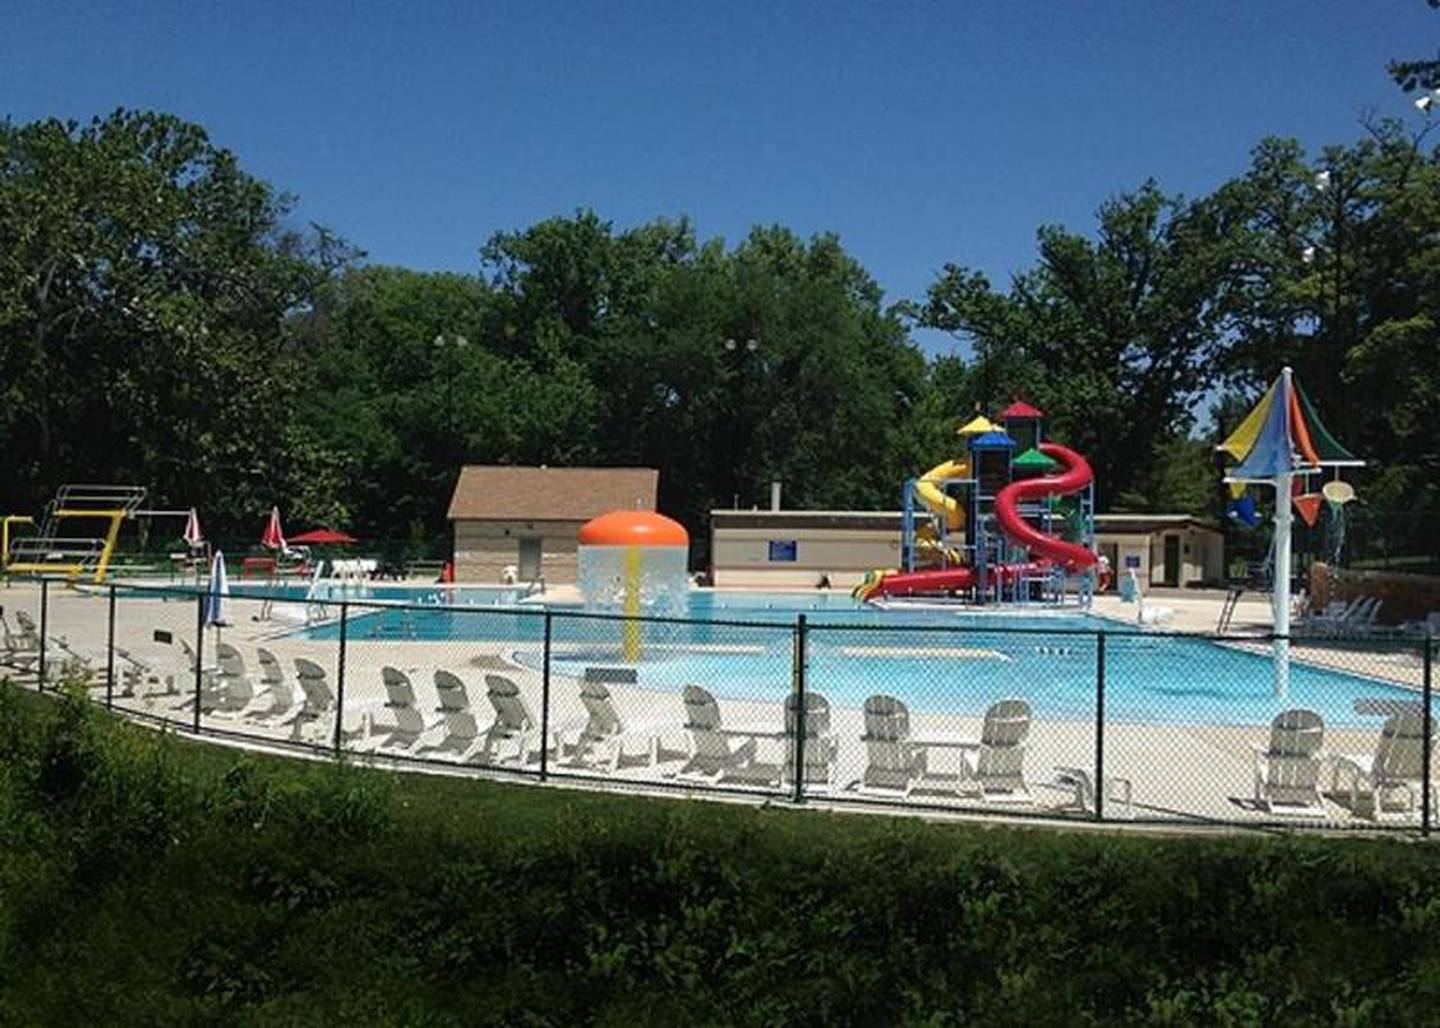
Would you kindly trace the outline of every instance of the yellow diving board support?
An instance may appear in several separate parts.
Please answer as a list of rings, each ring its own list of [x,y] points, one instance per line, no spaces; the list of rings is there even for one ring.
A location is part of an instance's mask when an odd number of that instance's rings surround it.
[[[9,556],[10,550],[10,533],[12,525],[34,524],[34,517],[19,515],[8,515],[0,519],[0,569],[6,572],[10,570]]]
[[[125,508],[93,509],[60,508],[51,512],[50,517],[57,520],[72,519],[86,519],[107,520],[108,524],[98,556],[94,564],[92,580],[94,584],[103,584],[116,545],[121,524],[132,514]],[[5,570],[9,573],[23,573],[47,575],[61,575],[72,580],[82,577],[90,568],[89,562],[67,562],[27,560],[23,562],[7,563]],[[10,519],[6,519],[6,550],[8,562],[8,523]]]

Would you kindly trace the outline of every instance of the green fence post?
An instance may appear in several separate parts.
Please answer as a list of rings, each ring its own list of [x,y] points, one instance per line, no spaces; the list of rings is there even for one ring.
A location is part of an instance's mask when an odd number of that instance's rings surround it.
[[[345,690],[347,655],[348,617],[348,601],[342,600],[340,606],[339,638],[336,697],[336,714],[333,743],[337,757],[341,755],[343,748],[343,717],[345,701]]]
[[[794,753],[794,774],[795,778],[793,801],[798,804],[804,801],[805,755],[805,743],[808,725],[806,705],[806,665],[808,628],[806,614],[798,614],[794,634],[793,673],[793,691],[796,707]]]
[[[1105,720],[1106,668],[1106,636],[1103,631],[1096,634],[1096,718],[1095,741],[1095,817],[1097,821],[1104,821],[1105,778],[1104,729]]]
[[[115,667],[116,590],[115,584],[111,583],[108,588],[107,619],[107,654],[106,703],[107,709],[113,709],[113,702]]]

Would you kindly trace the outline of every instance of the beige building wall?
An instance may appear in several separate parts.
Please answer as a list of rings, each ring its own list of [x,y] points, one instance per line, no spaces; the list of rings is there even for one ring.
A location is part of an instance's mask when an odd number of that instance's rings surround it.
[[[761,512],[729,518],[712,514],[712,546],[711,563],[716,587],[816,586],[822,575],[828,575],[833,588],[852,588],[872,569],[897,567],[900,559],[900,535],[897,516],[879,515],[886,527],[875,527],[875,516],[853,518],[853,528],[842,525],[843,516],[820,513],[808,516],[809,512]],[[771,542],[781,544],[780,552],[788,553],[787,543],[794,543],[794,560],[771,560]],[[726,520],[751,523],[744,527],[730,527]]]
[[[540,548],[540,570],[549,585],[575,584],[577,577],[577,534],[582,521],[511,521],[482,519],[454,521],[456,581],[487,585],[500,584],[505,567],[520,568],[522,539],[538,540]]]
[[[1115,588],[1127,569],[1127,558],[1131,558],[1137,565],[1135,569],[1141,583],[1157,587],[1165,584],[1165,561],[1166,537],[1176,538],[1179,551],[1179,574],[1177,584],[1181,586],[1222,581],[1224,577],[1223,556],[1223,535],[1216,530],[1194,525],[1184,527],[1164,528],[1143,532],[1096,531],[1097,551],[1109,557],[1115,576]]]

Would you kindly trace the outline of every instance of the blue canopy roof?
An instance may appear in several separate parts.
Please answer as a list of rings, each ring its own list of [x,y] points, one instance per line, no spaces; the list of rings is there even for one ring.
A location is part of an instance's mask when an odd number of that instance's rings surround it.
[[[971,440],[970,445],[971,450],[982,449],[1012,449],[1016,447],[1017,443],[1004,432],[994,431],[977,436]]]

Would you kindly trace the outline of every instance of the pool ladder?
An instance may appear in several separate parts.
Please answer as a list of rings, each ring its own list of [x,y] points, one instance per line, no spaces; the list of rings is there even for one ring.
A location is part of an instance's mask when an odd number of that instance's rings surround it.
[[[1226,633],[1230,628],[1238,601],[1244,591],[1243,587],[1232,586],[1228,589],[1217,626],[1217,633]]]

